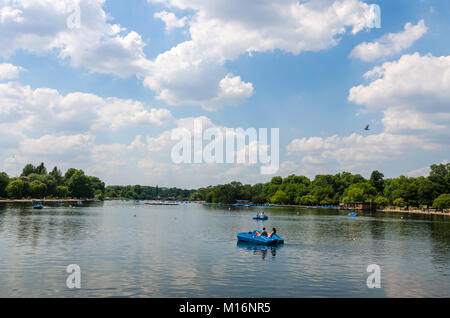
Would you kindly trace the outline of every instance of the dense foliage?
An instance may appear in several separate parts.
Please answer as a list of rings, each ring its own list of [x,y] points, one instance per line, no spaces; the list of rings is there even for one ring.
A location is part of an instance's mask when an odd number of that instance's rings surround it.
[[[216,203],[230,204],[235,203],[239,200],[245,200],[257,204],[272,203],[277,204],[322,205],[334,205],[347,202],[376,202],[379,206],[416,207],[427,206],[441,210],[450,208],[450,163],[433,165],[429,176],[413,178],[403,176],[385,179],[383,174],[377,170],[372,173],[370,179],[365,179],[362,175],[345,172],[334,175],[318,175],[312,180],[304,176],[291,175],[285,178],[275,176],[269,183],[250,185],[237,182],[192,190],[187,190],[176,188],[164,188],[138,185],[132,186],[106,186],[99,178],[87,175],[81,170],[71,168],[63,175],[57,167],[48,173],[43,163],[36,167],[31,164],[26,165],[19,177],[11,178],[5,173],[0,173],[0,198],[65,198],[69,197],[80,198],[102,198],[144,200],[148,199],[169,198],[180,200],[186,199]]]
[[[403,176],[397,178],[385,179],[383,173],[374,170],[369,180],[358,174],[355,175],[347,172],[334,175],[317,175],[313,181],[304,176],[298,176],[292,175],[286,178],[275,177],[269,182],[264,184],[246,185],[238,182],[198,189],[191,197],[192,200],[202,200],[212,203],[218,203],[229,204],[234,203],[238,200],[246,200],[258,204],[264,203],[312,205],[335,205],[347,202],[374,202],[381,206],[414,207],[426,206],[441,209],[450,208],[448,197],[450,192],[450,164],[431,165],[431,174],[427,177],[410,178]]]
[[[105,197],[113,199],[126,199],[143,200],[147,200],[163,198],[167,199],[169,198],[179,200],[187,200],[195,190],[187,190],[176,188],[165,188],[146,186],[135,185],[133,186],[109,186],[106,188]]]
[[[6,173],[0,173],[0,197],[20,199],[23,198],[32,198],[36,199],[45,198],[65,198],[69,197],[80,198],[102,198],[105,191],[105,184],[99,178],[85,175],[84,171],[71,168],[63,176],[60,170],[56,167],[49,173],[42,162],[40,165],[35,167],[31,164],[26,165],[23,169],[22,174],[16,178],[9,178]]]

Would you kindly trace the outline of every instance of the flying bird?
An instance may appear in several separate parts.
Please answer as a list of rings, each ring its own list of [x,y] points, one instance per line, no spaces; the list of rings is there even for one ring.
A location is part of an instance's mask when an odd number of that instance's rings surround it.
[[[365,128],[366,131],[369,131],[370,129],[370,125],[367,125]]]

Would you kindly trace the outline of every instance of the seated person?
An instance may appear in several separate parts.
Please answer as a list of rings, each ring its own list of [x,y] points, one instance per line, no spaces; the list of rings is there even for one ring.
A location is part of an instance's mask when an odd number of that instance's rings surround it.
[[[268,236],[268,232],[267,234],[266,229],[264,226],[261,232],[257,232],[256,235],[258,237],[264,236]]]
[[[272,228],[272,232],[267,236],[270,238],[272,238],[273,235],[276,235],[276,228]]]

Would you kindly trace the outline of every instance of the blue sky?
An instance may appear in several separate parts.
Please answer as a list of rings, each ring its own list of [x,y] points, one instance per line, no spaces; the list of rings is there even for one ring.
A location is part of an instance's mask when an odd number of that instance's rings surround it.
[[[267,1],[136,0],[130,1],[111,0],[51,1],[0,1],[0,34],[4,40],[0,47],[0,169],[13,176],[18,174],[25,163],[46,162],[48,166],[77,167],[102,178],[109,184],[147,184],[167,186],[197,187],[237,180],[248,183],[270,180],[270,176],[259,175],[259,168],[251,165],[175,165],[170,159],[172,129],[185,126],[198,117],[210,126],[236,128],[280,128],[281,167],[276,175],[303,174],[311,177],[317,174],[349,171],[367,176],[376,168],[388,176],[426,174],[429,165],[449,159],[450,105],[450,44],[448,40],[450,5],[447,1],[429,0],[397,0],[375,1],[343,0],[297,1],[293,0]],[[80,8],[80,28],[70,29],[64,22],[74,12],[71,8]],[[369,4],[378,4],[381,9],[381,28],[371,28],[374,17]],[[372,126],[370,132],[363,129],[368,123]]]

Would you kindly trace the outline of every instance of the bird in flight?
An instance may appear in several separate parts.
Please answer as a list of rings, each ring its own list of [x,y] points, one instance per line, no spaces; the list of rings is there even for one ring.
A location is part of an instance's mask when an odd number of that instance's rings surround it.
[[[365,128],[366,131],[369,131],[370,129],[370,125],[367,125]]]

